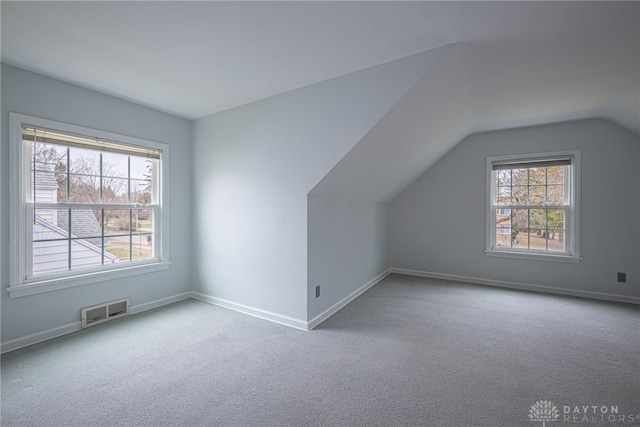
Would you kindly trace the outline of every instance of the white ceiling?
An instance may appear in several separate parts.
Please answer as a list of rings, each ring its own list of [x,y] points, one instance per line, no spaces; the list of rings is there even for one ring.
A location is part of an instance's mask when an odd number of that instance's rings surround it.
[[[495,90],[503,84],[516,92],[521,105],[527,105],[527,94],[535,94],[537,83],[553,78],[554,72],[563,78],[598,73],[611,77],[616,90],[604,97],[586,96],[584,109],[617,111],[617,121],[638,132],[638,75],[639,3],[583,2],[267,2],[45,2],[1,1],[2,62],[50,76],[186,118],[193,119],[453,42],[480,48],[465,55],[474,106],[490,115],[490,104],[496,99],[501,103],[509,93]],[[500,57],[500,47],[517,57],[518,77],[511,72],[515,57]],[[517,92],[524,71],[530,79],[530,87]],[[495,46],[490,59],[482,57],[487,45]],[[558,81],[558,97],[563,96],[562,81]],[[500,117],[488,117],[495,122],[499,125]]]

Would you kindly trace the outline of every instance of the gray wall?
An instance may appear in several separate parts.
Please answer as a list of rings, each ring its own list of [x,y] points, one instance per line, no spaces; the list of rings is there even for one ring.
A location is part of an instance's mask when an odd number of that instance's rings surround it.
[[[191,290],[191,240],[190,211],[192,202],[190,169],[192,160],[189,121],[79,87],[3,64],[1,78],[2,82],[2,134],[0,176],[1,216],[1,274],[2,342],[51,329],[79,321],[81,308],[127,296],[131,297],[131,306],[143,304]],[[171,204],[168,208],[171,216],[171,268],[165,271],[34,295],[10,299],[7,291],[9,276],[8,252],[9,202],[9,112],[15,112],[121,134],[170,144],[170,194]]]
[[[423,74],[433,61],[433,55],[416,55],[316,84],[194,121],[195,253],[198,258],[198,274],[194,290],[209,296],[300,321],[307,322],[307,194],[374,125]]]
[[[582,291],[639,297],[640,284],[639,270],[640,202],[640,137],[606,120],[586,120],[475,134],[465,139],[394,200],[390,207],[391,263],[393,267],[429,272]],[[484,255],[486,204],[485,177],[485,159],[489,156],[568,150],[581,149],[581,254],[584,260],[579,264],[571,264],[488,257]],[[628,284],[618,284],[616,274],[620,271],[627,272]]]
[[[389,267],[389,204],[312,196],[308,200],[308,316],[310,320],[344,299],[383,272]],[[315,299],[315,289],[316,285],[321,285],[321,296]]]

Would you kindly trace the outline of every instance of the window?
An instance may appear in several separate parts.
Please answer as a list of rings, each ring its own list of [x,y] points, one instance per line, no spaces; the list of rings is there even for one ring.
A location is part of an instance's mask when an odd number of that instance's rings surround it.
[[[512,157],[491,157],[487,159],[488,200],[487,227],[487,246],[485,251],[486,255],[522,258],[530,258],[572,262],[579,262],[578,216],[578,187],[579,151],[571,151]]]
[[[123,136],[12,113],[11,117],[12,157],[12,249],[12,282],[9,290],[12,297],[25,295],[161,269],[168,268],[167,216],[162,207],[168,202],[165,184],[168,147],[164,144]]]

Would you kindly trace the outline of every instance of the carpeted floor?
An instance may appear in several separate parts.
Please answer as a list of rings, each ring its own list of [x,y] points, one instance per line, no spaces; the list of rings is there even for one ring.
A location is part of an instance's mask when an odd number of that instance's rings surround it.
[[[310,333],[296,330],[196,301],[190,300],[108,323],[2,356],[2,426],[306,426],[310,425],[381,426],[542,426],[542,418],[547,417],[546,426],[640,426],[640,318],[637,306],[523,292],[396,275],[391,275]],[[531,406],[542,399],[553,402],[558,411],[557,420],[550,412],[530,421]]]

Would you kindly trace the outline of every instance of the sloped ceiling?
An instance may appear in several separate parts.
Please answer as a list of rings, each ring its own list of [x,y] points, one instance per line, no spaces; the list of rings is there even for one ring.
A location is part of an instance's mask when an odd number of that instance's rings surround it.
[[[466,136],[476,132],[590,117],[604,117],[640,134],[640,64],[639,3],[597,3],[551,4],[543,3],[526,5],[497,3],[468,8],[458,17],[462,21],[480,19],[493,8],[512,11],[511,18],[503,22],[504,26],[527,25],[528,19],[539,22],[543,31],[533,34],[526,31],[520,37],[471,39],[458,42],[430,70],[358,144],[334,168],[310,193],[316,195],[374,201],[389,202]],[[580,22],[565,23],[561,17],[573,16]],[[555,9],[557,14],[541,14]]]

